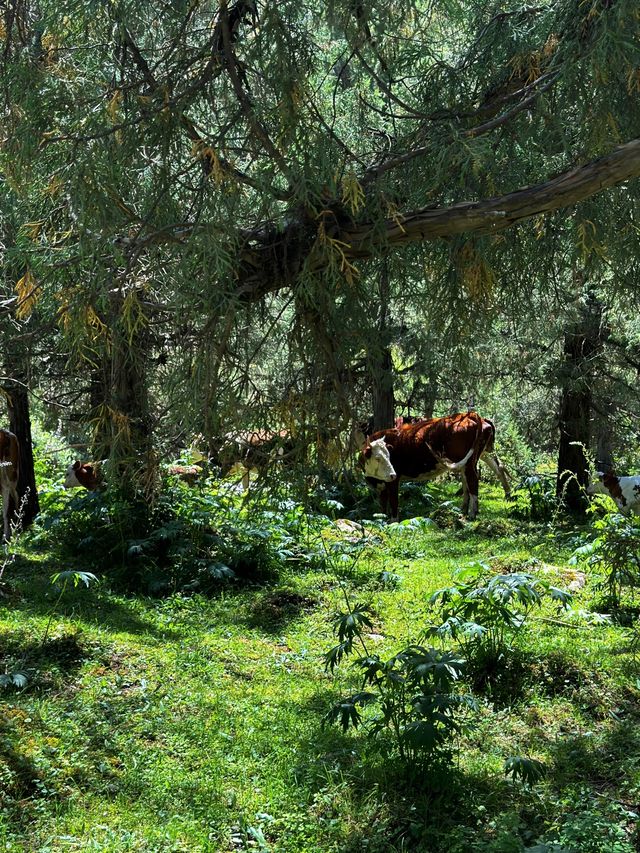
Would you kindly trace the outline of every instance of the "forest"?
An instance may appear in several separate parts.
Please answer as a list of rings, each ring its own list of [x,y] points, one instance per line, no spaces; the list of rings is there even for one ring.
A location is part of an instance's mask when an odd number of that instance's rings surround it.
[[[0,848],[11,851],[188,851],[284,853],[630,853],[640,848],[640,8],[633,0],[268,0],[0,0],[0,487],[4,504],[0,560]]]

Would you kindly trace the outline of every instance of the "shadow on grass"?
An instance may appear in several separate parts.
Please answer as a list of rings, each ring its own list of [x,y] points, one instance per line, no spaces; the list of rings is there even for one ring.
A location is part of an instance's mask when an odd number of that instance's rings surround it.
[[[559,786],[575,783],[590,783],[595,785],[616,788],[625,780],[637,779],[640,768],[640,731],[639,718],[635,717],[613,722],[605,731],[599,734],[589,733],[567,737],[550,745],[554,761],[553,782]]]
[[[527,700],[534,693],[550,698],[561,697],[575,703],[579,703],[584,710],[592,709],[596,717],[599,704],[595,699],[604,689],[603,677],[591,667],[582,665],[569,655],[556,651],[543,655],[515,648],[497,658],[490,654],[483,656],[478,654],[469,660],[465,672],[465,677],[474,693],[486,697],[496,709],[502,709]]]
[[[19,733],[15,722],[8,718],[6,711],[0,714],[0,768],[2,779],[2,787],[0,787],[0,806],[10,809],[21,802],[38,794],[40,778],[40,772],[31,760],[19,752],[16,746],[19,739]]]
[[[65,634],[41,640],[31,638],[27,640],[16,634],[0,635],[0,670],[9,672],[18,670],[27,672],[29,679],[28,685],[33,684],[40,688],[50,684],[55,675],[67,677],[79,669],[83,661],[92,656],[91,650],[82,646],[76,634]],[[44,680],[41,673],[46,673]]]
[[[373,741],[360,734],[345,734],[338,728],[319,728],[311,737],[299,743],[297,749],[296,780],[325,820],[348,828],[334,843],[341,853],[359,853],[364,850],[385,853],[413,851],[417,853],[448,853],[452,851],[515,850],[518,836],[524,845],[534,840],[543,829],[538,796],[533,790],[514,785],[501,776],[463,772],[455,763],[449,766],[409,765],[396,757],[392,739],[385,735]],[[320,718],[319,707],[331,704],[329,696],[317,695],[307,704]],[[510,840],[510,846],[490,846],[501,833]]]
[[[115,631],[137,635],[148,634],[155,637],[176,639],[180,635],[168,627],[155,625],[151,619],[146,619],[135,611],[148,600],[141,596],[126,598],[113,595],[99,586],[88,589],[82,585],[77,588],[69,586],[56,606],[59,589],[50,582],[51,573],[60,570],[60,566],[21,559],[20,573],[7,579],[11,584],[11,599],[6,603],[11,612],[19,611],[26,616],[44,618],[54,612],[54,625],[56,620],[68,619],[98,626],[105,626]],[[4,600],[0,598],[0,608]]]
[[[270,634],[281,634],[290,622],[308,613],[318,605],[318,600],[298,593],[294,590],[286,588],[280,588],[263,592],[251,603],[244,621],[249,628],[258,629]]]

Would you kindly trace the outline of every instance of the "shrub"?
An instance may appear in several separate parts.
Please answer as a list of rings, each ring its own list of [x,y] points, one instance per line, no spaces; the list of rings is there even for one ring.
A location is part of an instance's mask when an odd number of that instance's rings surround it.
[[[575,550],[570,562],[585,561],[589,567],[595,567],[599,574],[598,588],[606,592],[608,605],[613,609],[619,609],[623,588],[628,587],[633,591],[640,583],[640,519],[636,516],[625,516],[616,512],[607,514],[594,522],[594,528],[599,534],[596,538]]]
[[[401,759],[411,764],[449,764],[454,756],[454,740],[463,728],[463,710],[476,707],[472,696],[455,694],[452,689],[462,670],[465,661],[452,652],[412,644],[386,660],[370,652],[366,641],[365,630],[372,627],[370,610],[365,605],[356,605],[353,609],[335,614],[334,623],[339,642],[325,656],[326,668],[333,672],[344,657],[353,653],[355,643],[364,654],[353,662],[361,674],[361,690],[335,704],[326,715],[325,722],[341,725],[344,731],[362,724],[361,708],[375,704],[379,710],[367,724],[370,735],[376,737],[385,732],[391,733]]]
[[[546,474],[533,474],[525,477],[521,480],[512,492],[513,503],[510,510],[512,516],[529,520],[542,522],[552,520],[558,510],[559,504],[556,492],[556,480],[554,475]]]
[[[262,582],[276,579],[284,567],[321,560],[322,556],[315,544],[313,526],[300,506],[290,501],[252,505],[250,513],[243,509],[240,495],[222,485],[206,482],[192,488],[170,481],[152,507],[145,502],[126,499],[113,490],[94,492],[79,491],[42,519],[41,524],[46,534],[54,533],[60,560],[82,559],[92,571],[108,573],[112,584],[130,591],[139,590],[156,595],[181,590],[210,592],[231,580]]]
[[[569,593],[552,586],[549,582],[524,572],[497,575],[486,563],[478,562],[457,571],[457,585],[438,590],[431,596],[429,604],[437,606],[441,620],[440,624],[432,626],[426,632],[427,637],[451,638],[461,645],[465,658],[485,665],[494,664],[503,657],[515,635],[522,629],[531,611],[541,606],[546,598],[556,603],[561,607],[568,607],[572,598]]]

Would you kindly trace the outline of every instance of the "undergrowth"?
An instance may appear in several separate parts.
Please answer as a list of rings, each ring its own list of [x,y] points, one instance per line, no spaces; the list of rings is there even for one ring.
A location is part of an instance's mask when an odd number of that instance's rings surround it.
[[[16,558],[5,569],[0,607],[0,666],[5,674],[26,654],[30,654],[29,682],[0,686],[0,842],[7,850],[276,851],[283,853],[357,851],[439,853],[601,850],[630,853],[637,845],[635,804],[640,796],[639,675],[631,628],[595,616],[602,577],[587,570],[569,611],[555,609],[570,602],[560,591],[578,574],[567,559],[589,532],[507,518],[507,505],[496,488],[484,486],[480,518],[471,524],[458,518],[452,484],[431,492],[452,504],[437,515],[433,497],[423,503],[431,516],[388,525],[381,519],[343,519],[334,503],[328,515],[311,514],[282,494],[249,502],[230,488],[211,481],[191,490],[173,483],[158,504],[140,517],[110,494],[52,494],[40,527],[16,542]],[[102,583],[57,594],[48,579],[57,572],[100,573]],[[457,618],[455,629],[420,642],[430,623],[438,627]],[[476,677],[490,655],[503,681]],[[334,626],[339,633],[325,670],[322,664]],[[476,564],[471,576],[456,575],[457,568]],[[321,725],[327,712],[338,726]]]

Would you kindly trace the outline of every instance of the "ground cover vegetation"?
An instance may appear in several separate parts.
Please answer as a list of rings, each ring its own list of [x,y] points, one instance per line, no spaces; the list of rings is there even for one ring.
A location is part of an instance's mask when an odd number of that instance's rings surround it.
[[[617,540],[624,525],[638,548],[637,525],[597,507],[598,526],[521,519],[496,485],[484,483],[483,518],[470,524],[459,518],[452,483],[437,487],[399,523],[387,525],[364,490],[352,511],[334,501],[332,514],[306,510],[293,499],[267,493],[250,505],[233,481],[206,483],[174,510],[181,527],[181,550],[145,553],[147,594],[128,594],[124,567],[138,564],[137,542],[98,549],[109,556],[101,563],[76,542],[96,528],[93,494],[59,496],[59,475],[47,479],[40,498],[47,508],[33,527],[7,547],[0,590],[1,705],[2,709],[0,837],[7,850],[326,850],[633,851],[637,845],[637,803],[640,778],[638,632],[634,614],[634,578],[626,577],[617,602],[605,597],[609,574],[620,566],[603,542],[610,530]],[[204,504],[209,528],[234,526],[226,554],[202,534]],[[113,524],[102,535],[120,543],[123,530]],[[99,580],[82,573],[98,564]]]
[[[584,487],[597,470],[636,474],[640,456],[639,199],[640,151],[640,21],[636,0],[561,0],[530,5],[500,0],[220,0],[110,0],[6,0],[0,6],[0,385],[9,427],[20,439],[20,506],[0,562],[0,842],[9,850],[513,851],[626,853],[639,847],[638,523],[599,497],[590,506]],[[364,433],[393,426],[396,416],[437,416],[474,408],[497,424],[497,449],[511,475],[513,498],[507,501],[484,470],[477,522],[462,518],[455,484],[402,484],[399,523],[386,524],[354,463]],[[100,489],[64,491],[64,471],[77,458],[95,463]]]

